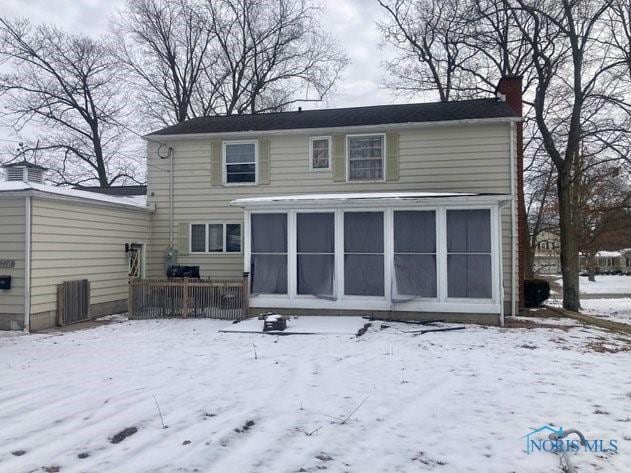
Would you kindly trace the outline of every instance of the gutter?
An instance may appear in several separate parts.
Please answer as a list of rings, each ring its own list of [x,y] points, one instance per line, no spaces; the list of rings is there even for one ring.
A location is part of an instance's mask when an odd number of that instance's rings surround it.
[[[310,200],[304,199],[288,200],[284,199],[259,201],[247,201],[233,200],[228,204],[233,207],[240,207],[246,209],[276,209],[280,207],[284,209],[323,208],[361,208],[385,205],[393,208],[404,207],[412,205],[448,205],[469,206],[497,204],[504,201],[513,200],[510,196],[502,194],[495,195],[478,195],[427,197],[401,198],[393,197],[351,199],[346,198],[330,199],[316,199]]]
[[[32,220],[32,197],[28,194],[25,198],[25,247],[24,270],[24,331],[28,333],[30,332],[31,299],[31,262]]]
[[[516,206],[516,186],[515,145],[515,135],[516,131],[514,122],[511,122],[509,130],[509,139],[510,153],[509,151],[510,165],[511,195],[513,198],[511,205],[511,316],[517,316],[516,307],[517,302],[515,296],[517,285],[517,267],[516,263],[517,257],[517,226],[515,206]]]
[[[113,202],[93,199],[75,196],[70,196],[43,191],[35,189],[20,189],[22,190],[0,191],[0,199],[4,197],[9,198],[35,197],[44,199],[61,201],[91,205],[118,208],[128,210],[144,212],[155,212],[155,204],[146,205],[146,206],[135,205],[131,203],[120,202]]]
[[[522,117],[496,117],[494,118],[485,118],[454,120],[433,121],[423,122],[387,123],[372,125],[365,125],[311,128],[298,128],[271,130],[252,130],[233,132],[213,132],[193,133],[171,134],[154,134],[144,135],[142,138],[148,141],[158,140],[165,141],[171,141],[185,139],[200,139],[222,137],[265,136],[296,134],[300,135],[321,134],[340,132],[364,132],[390,130],[398,130],[414,128],[421,128],[441,126],[453,126],[477,124],[512,123],[523,121]]]

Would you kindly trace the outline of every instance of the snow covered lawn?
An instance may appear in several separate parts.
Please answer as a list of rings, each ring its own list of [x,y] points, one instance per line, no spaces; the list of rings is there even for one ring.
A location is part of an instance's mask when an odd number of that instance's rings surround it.
[[[593,282],[589,281],[587,277],[580,277],[580,290],[581,294],[629,294],[631,297],[631,276],[616,275],[616,276],[599,275],[594,277],[597,279]],[[558,278],[556,281],[562,288],[562,279]]]
[[[631,324],[631,297],[627,298],[605,299],[582,299],[581,304],[582,308],[581,312],[590,315],[600,316],[609,320]]]
[[[618,439],[618,453],[577,453],[570,458],[582,471],[631,472],[631,340],[611,333],[581,326],[562,329],[505,329],[468,326],[465,330],[413,336],[411,325],[393,324],[382,331],[378,322],[363,336],[323,335],[274,336],[218,332],[227,322],[208,320],[129,321],[81,331],[41,335],[0,334],[0,470],[4,473],[35,471],[85,472],[296,472],[300,471],[361,472],[550,472],[559,471],[559,458],[549,453],[526,454],[524,434],[546,423],[579,429],[589,438]],[[156,399],[168,428],[162,428]]]

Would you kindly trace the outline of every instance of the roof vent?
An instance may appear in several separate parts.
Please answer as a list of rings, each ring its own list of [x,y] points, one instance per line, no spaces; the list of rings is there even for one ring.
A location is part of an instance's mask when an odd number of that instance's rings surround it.
[[[38,165],[24,161],[20,162],[12,163],[3,166],[5,170],[5,180],[9,181],[30,182],[42,184],[44,183],[44,172],[48,169]]]

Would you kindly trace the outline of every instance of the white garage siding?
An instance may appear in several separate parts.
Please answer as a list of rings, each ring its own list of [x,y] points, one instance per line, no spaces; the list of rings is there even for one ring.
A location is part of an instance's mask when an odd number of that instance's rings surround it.
[[[93,315],[100,315],[109,311],[125,309],[128,290],[128,257],[124,250],[125,243],[140,242],[148,244],[150,225],[150,213],[140,208],[107,206],[86,202],[72,202],[34,197],[32,205],[32,232],[31,297],[32,329],[51,324],[56,314],[56,286],[66,280],[89,279]]]
[[[15,261],[14,268],[0,268],[0,275],[8,275],[12,277],[12,286],[10,290],[0,290],[0,329],[17,329],[23,327],[24,307],[24,269],[25,211],[25,198],[0,199],[0,260]]]

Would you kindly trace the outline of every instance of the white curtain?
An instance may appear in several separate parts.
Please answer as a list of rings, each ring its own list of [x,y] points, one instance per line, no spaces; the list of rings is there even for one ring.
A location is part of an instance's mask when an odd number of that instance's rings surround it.
[[[448,297],[475,298],[492,298],[491,236],[490,209],[477,209],[475,210],[447,210],[447,249]]]
[[[383,212],[344,212],[344,273],[345,295],[384,296],[384,245]]]
[[[251,243],[252,247],[251,264],[251,293],[256,294],[287,294],[287,214],[251,214]]]

